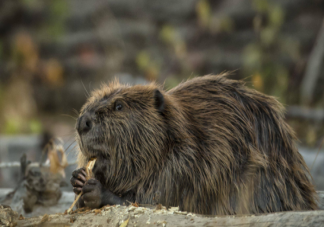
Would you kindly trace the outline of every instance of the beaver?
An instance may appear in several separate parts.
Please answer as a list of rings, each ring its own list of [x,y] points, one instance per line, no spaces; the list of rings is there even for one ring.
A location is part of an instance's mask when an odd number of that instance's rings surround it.
[[[155,84],[129,86],[120,84],[116,81],[95,90],[82,108],[76,125],[78,142],[80,149],[78,158],[80,169],[73,172],[71,180],[75,194],[83,193],[78,207],[86,206],[96,208],[109,204],[122,204],[127,201],[142,204],[161,204],[167,207],[178,206],[180,210],[202,214],[224,215],[235,214],[250,214],[297,210],[317,210],[316,193],[310,179],[309,171],[302,157],[296,148],[294,132],[284,120],[283,107],[276,99],[246,87],[242,81],[229,80],[227,74],[198,77],[187,81],[168,91]],[[93,170],[95,178],[86,181],[86,174],[83,168],[89,159],[94,157],[98,158]]]

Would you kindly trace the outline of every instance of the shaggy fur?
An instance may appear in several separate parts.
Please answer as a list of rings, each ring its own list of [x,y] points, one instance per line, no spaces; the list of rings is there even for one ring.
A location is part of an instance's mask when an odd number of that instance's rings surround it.
[[[87,134],[77,137],[81,151],[79,155],[79,165],[83,167],[90,157],[98,157],[94,170],[96,178],[108,189],[116,195],[132,194],[133,201],[143,204],[161,203],[166,206],[180,206],[180,210],[204,214],[214,214],[218,215],[260,213],[295,210],[317,210],[315,190],[309,179],[309,171],[302,157],[296,149],[294,132],[284,121],[283,109],[281,104],[273,98],[247,88],[240,81],[228,80],[225,75],[207,76],[192,79],[168,91],[164,91],[155,84],[130,86],[121,85],[117,82],[107,85],[94,92],[82,109],[80,116],[87,112],[91,114],[94,126]],[[114,110],[116,103],[122,103],[123,107],[121,111]]]

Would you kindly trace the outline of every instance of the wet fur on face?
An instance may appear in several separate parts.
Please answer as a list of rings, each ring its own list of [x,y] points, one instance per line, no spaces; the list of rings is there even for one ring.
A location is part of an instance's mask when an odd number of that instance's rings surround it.
[[[81,115],[86,112],[90,112],[92,117],[93,127],[91,131],[84,136],[78,138],[82,153],[81,157],[82,161],[86,161],[92,157],[98,157],[94,170],[103,183],[113,192],[120,194],[133,189],[143,178],[142,174],[155,168],[156,163],[161,162],[163,154],[156,152],[157,148],[162,148],[166,145],[164,140],[167,136],[165,128],[165,124],[161,121],[160,106],[155,106],[159,99],[155,96],[159,94],[157,85],[129,87],[120,85],[117,81],[107,86],[103,86],[99,91],[95,91],[85,106],[81,110]],[[117,105],[122,105],[122,109],[116,110]]]
[[[205,214],[226,214],[259,213],[289,210],[303,210],[316,209],[316,193],[309,179],[309,172],[295,145],[295,137],[293,132],[283,119],[283,107],[273,98],[247,88],[240,81],[228,80],[225,74],[216,76],[211,75],[192,79],[168,91],[164,90],[156,84],[128,86],[114,82],[93,92],[81,111],[79,120],[88,113],[91,120],[91,130],[85,134],[77,135],[80,150],[79,155],[79,165],[83,166],[93,156],[98,157],[94,169],[95,177],[108,189],[117,195],[122,195],[132,192],[136,201],[141,204],[161,203],[167,206],[180,206],[181,210]]]

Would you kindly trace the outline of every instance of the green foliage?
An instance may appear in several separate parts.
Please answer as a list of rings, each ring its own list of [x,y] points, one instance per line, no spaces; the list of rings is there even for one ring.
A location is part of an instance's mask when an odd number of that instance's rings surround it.
[[[197,2],[196,7],[196,13],[200,27],[212,33],[218,33],[225,32],[229,33],[233,31],[235,27],[234,22],[231,18],[225,15],[216,15],[216,16],[212,14],[212,9],[210,5],[208,0],[201,0]]]
[[[3,90],[3,86],[4,85],[0,84],[0,110],[2,106],[2,103],[4,95],[3,92],[4,94]]]
[[[22,133],[33,133],[37,134],[42,132],[42,126],[41,122],[35,119],[33,119],[29,121],[24,121],[24,119],[10,118],[6,120],[5,123],[3,131],[4,134],[8,134],[12,135]]]
[[[177,86],[181,81],[179,80],[179,76],[173,75],[174,76],[169,76],[165,81],[164,85],[167,90],[168,88],[168,90],[173,88]]]
[[[173,26],[168,25],[164,25],[161,30],[159,34],[159,37],[166,43],[171,44],[175,43],[177,38],[176,37],[176,31]]]
[[[211,18],[211,8],[208,1],[206,0],[199,0],[196,6],[196,11],[199,22],[201,26],[206,28],[210,26],[209,25]]]
[[[56,16],[60,15],[59,19],[60,19],[64,18],[67,14],[67,1],[65,0],[52,0],[51,2],[51,6],[50,10],[53,17]]]
[[[268,0],[253,0],[252,3],[253,6],[256,11],[259,12],[263,13],[268,11],[269,7],[269,5]]]
[[[261,45],[264,45],[265,47],[269,47],[270,45],[274,43],[277,36],[276,28],[270,27],[266,27],[260,31],[260,37]]]
[[[248,76],[252,75],[252,83],[257,90],[279,97],[284,102],[285,93],[288,86],[289,73],[285,64],[277,59],[289,58],[296,61],[300,58],[299,49],[299,45],[297,41],[290,37],[288,38],[281,33],[281,27],[284,22],[284,13],[281,7],[268,0],[253,0],[253,6],[257,14],[254,19],[254,27],[256,34],[260,38],[246,46],[243,57],[243,63],[246,74]]]
[[[18,121],[15,119],[7,119],[6,123],[5,121],[4,132],[6,134],[15,134],[19,133],[20,129],[20,126],[19,121]]]
[[[233,31],[235,26],[234,27],[234,23],[233,20],[229,17],[224,16],[220,18],[219,29],[219,31],[224,32],[231,32]]]
[[[32,92],[31,84],[34,78],[41,78],[42,82],[54,86],[61,85],[63,80],[63,70],[58,59],[43,59],[39,50],[38,41],[47,40],[52,40],[60,36],[65,32],[66,20],[68,13],[68,1],[64,0],[17,0],[15,3],[23,13],[28,12],[31,18],[33,13],[44,15],[39,23],[29,25],[18,31],[13,33],[10,40],[0,40],[0,59],[9,64],[8,70],[10,75],[8,82],[6,82],[6,87],[0,87],[0,132],[7,134],[30,133],[40,133],[42,129],[42,125],[40,121],[35,119],[37,111],[35,107],[35,101]],[[3,45],[8,45],[6,55],[3,54]]]
[[[40,121],[35,119],[31,119],[33,120],[29,121],[29,131],[32,133],[41,133],[42,131],[42,125]]]
[[[269,9],[269,18],[270,26],[274,28],[280,28],[284,21],[284,13],[282,9],[278,6],[275,5],[270,8]]]
[[[67,14],[67,2],[64,0],[53,0],[51,1],[50,10],[50,17],[49,21],[50,25],[47,30],[48,34],[52,36],[57,37],[63,34],[64,32],[64,22],[66,18]]]
[[[136,57],[136,63],[138,68],[144,73],[147,80],[156,80],[158,76],[158,74],[160,70],[160,64],[156,61],[154,59],[147,51],[142,51],[138,53]]]
[[[3,45],[0,39],[0,61],[2,59],[3,51]]]
[[[159,35],[160,39],[166,43],[174,52],[176,56],[180,59],[184,58],[186,55],[186,44],[183,40],[181,36],[174,27],[173,27],[169,25],[164,25],[161,30]]]
[[[245,51],[243,60],[243,64],[247,67],[252,68],[257,71],[261,70],[262,66],[261,67],[262,57],[262,51],[260,48],[260,46],[255,43],[251,43],[245,47]]]
[[[64,0],[50,0],[45,2],[46,4],[45,8],[46,7],[49,13],[47,18],[44,21],[44,23],[42,27],[39,32],[40,32],[43,37],[47,37],[56,38],[64,34],[65,30],[65,21],[67,17],[68,13],[68,2]],[[44,1],[36,0],[27,0],[30,1],[38,1],[42,2]]]
[[[40,9],[44,7],[45,2],[38,0],[20,0],[23,6],[24,6],[29,9],[34,10]]]
[[[148,67],[149,67],[150,62],[150,58],[149,54],[145,51],[142,51],[137,55],[136,62],[140,70],[144,70]]]
[[[281,53],[294,60],[295,61],[299,60],[301,58],[300,49],[300,43],[296,40],[290,37],[283,37],[278,41],[281,49]]]

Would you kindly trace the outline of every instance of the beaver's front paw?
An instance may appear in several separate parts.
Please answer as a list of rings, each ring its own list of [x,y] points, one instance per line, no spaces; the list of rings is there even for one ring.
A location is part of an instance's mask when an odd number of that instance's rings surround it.
[[[86,173],[85,168],[82,168],[78,169],[73,172],[72,171],[72,176],[70,180],[72,187],[73,185],[73,190],[76,195],[78,195],[82,190],[82,186],[83,188],[85,181],[86,183],[86,178],[87,174]]]
[[[98,180],[94,179],[89,179],[84,185],[82,189],[82,191],[83,195],[81,197],[84,202],[85,206],[86,206],[92,209],[101,207],[102,205],[103,186],[102,185]]]

